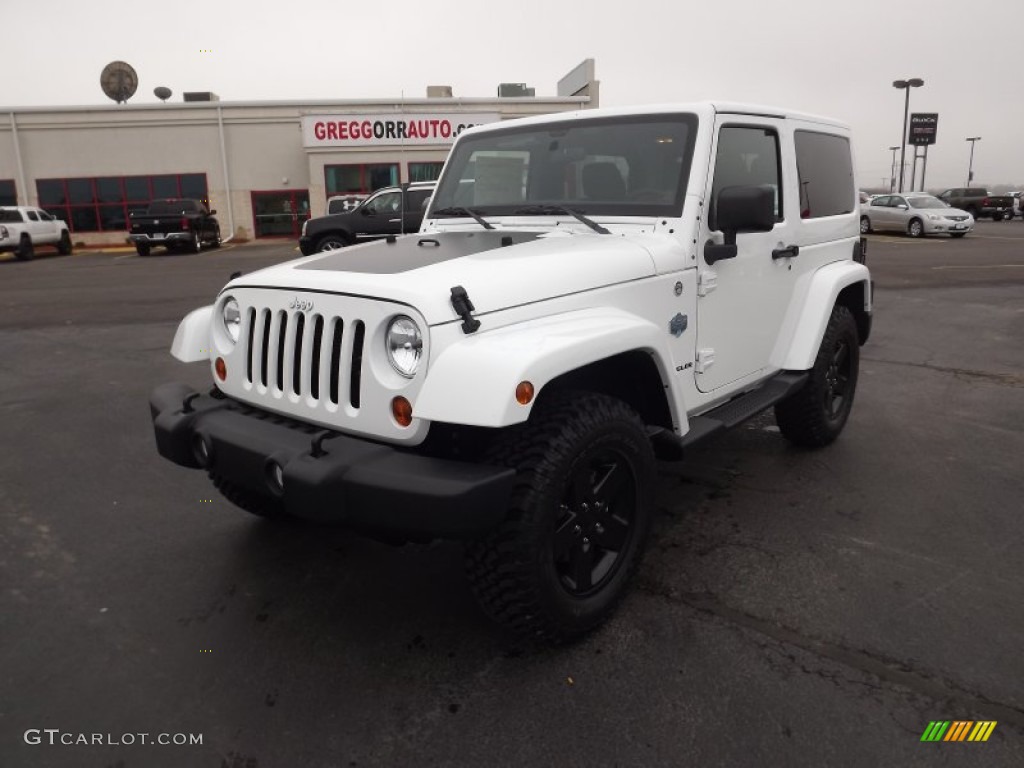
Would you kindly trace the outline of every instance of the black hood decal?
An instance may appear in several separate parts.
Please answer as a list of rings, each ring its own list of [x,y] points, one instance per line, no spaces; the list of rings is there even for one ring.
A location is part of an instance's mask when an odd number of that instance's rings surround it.
[[[529,242],[538,238],[540,233],[526,232],[514,232],[481,230],[477,231],[405,235],[388,241],[383,240],[364,245],[332,251],[295,268],[303,270],[321,270],[370,274],[397,274],[443,262],[500,248]]]

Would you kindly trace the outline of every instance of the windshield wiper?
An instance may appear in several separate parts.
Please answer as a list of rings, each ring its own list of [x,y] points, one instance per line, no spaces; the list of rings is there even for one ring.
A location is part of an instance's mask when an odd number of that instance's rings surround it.
[[[487,230],[494,230],[495,227],[474,211],[465,207],[453,206],[439,209],[430,213],[434,216],[450,216],[467,215],[471,217]]]
[[[594,231],[600,234],[612,234],[609,230],[598,224],[581,213],[566,207],[554,205],[538,205],[519,209],[515,211],[515,214],[524,215],[539,215],[554,214],[569,215],[586,225]]]

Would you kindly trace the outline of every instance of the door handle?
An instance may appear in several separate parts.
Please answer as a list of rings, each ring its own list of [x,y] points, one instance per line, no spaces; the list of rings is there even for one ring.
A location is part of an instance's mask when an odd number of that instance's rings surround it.
[[[389,223],[397,223],[401,221],[401,219],[399,218],[395,218],[393,219],[388,219]]]
[[[773,249],[772,254],[772,259],[775,260],[780,258],[795,257],[799,255],[799,246],[795,245]]]

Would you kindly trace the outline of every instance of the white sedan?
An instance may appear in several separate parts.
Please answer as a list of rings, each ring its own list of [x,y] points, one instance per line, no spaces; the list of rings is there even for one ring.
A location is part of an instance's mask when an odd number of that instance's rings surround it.
[[[945,202],[933,196],[921,193],[898,195],[883,195],[873,198],[869,204],[861,206],[860,226],[862,234],[878,231],[899,231],[915,237],[931,234],[948,234],[952,237],[961,238],[974,228],[975,220],[968,212],[948,206]]]

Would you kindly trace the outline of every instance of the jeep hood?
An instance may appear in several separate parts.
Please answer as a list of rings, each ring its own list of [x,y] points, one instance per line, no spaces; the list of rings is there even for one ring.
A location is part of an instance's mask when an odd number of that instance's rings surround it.
[[[450,303],[452,286],[463,286],[475,307],[474,316],[655,275],[655,265],[650,252],[626,237],[611,235],[480,230],[410,235],[317,254],[246,275],[231,282],[230,287],[255,287],[276,288],[296,292],[347,294],[408,304],[421,312],[430,326],[459,319]]]

